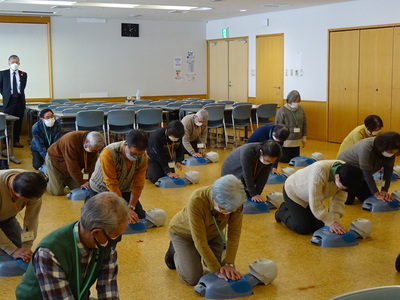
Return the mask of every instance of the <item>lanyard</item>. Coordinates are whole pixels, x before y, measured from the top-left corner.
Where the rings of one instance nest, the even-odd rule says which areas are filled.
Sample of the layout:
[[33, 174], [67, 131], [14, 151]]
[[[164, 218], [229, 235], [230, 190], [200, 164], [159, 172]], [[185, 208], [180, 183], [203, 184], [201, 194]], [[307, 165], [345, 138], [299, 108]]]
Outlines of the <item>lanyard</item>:
[[[221, 238], [225, 246], [226, 246], [227, 242], [226, 243], [226, 238], [225, 234], [222, 233], [218, 225], [217, 224], [216, 220], [213, 213], [212, 214], [213, 221]], [[210, 205], [211, 212], [213, 212], [212, 206]]]
[[87, 169], [87, 152], [88, 151], [84, 150], [84, 162], [85, 168], [84, 170], [86, 173]]
[[166, 144], [169, 153], [171, 161], [173, 158], [174, 144], [174, 142], [172, 142], [171, 147], [170, 149], [170, 147], [167, 142], [167, 146]]
[[260, 172], [262, 168], [257, 172], [258, 164], [259, 161], [257, 159], [256, 164], [253, 174], [254, 179], [257, 177]]
[[297, 109], [296, 112], [295, 110], [296, 114], [291, 110], [289, 110], [292, 114], [295, 121], [296, 127], [298, 127], [298, 122]]
[[22, 216], [16, 205], [15, 201], [14, 203], [13, 195], [11, 191], [12, 190], [9, 190], [11, 199], [13, 203], [14, 207], [15, 208], [17, 213], [23, 221], [23, 223], [25, 227], [26, 231], [28, 231], [28, 218], [25, 212], [25, 218], [23, 217]]
[[[88, 272], [89, 275], [84, 278], [82, 283], [81, 280], [82, 278], [80, 262], [78, 251], [78, 247], [76, 238], [76, 234], [77, 234], [74, 229], [73, 232], [75, 250], [76, 268], [77, 292], [78, 300], [81, 300], [83, 295], [88, 288], [91, 280], [93, 278], [94, 272], [96, 268], [98, 263], [99, 249], [95, 249], [94, 257], [92, 257], [88, 265], [89, 273]], [[81, 282], [83, 285], [82, 290], [81, 287]]]
[[46, 139], [47, 139], [49, 147], [51, 144], [51, 134], [50, 136], [47, 134], [46, 125], [43, 123], [45, 135], [46, 135]]

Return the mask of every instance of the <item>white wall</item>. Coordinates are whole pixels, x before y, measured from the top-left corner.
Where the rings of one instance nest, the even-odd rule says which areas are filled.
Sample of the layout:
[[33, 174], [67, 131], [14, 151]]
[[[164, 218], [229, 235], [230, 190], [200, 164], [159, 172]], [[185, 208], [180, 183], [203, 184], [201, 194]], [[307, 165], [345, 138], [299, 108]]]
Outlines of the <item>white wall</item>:
[[8, 60], [9, 56], [15, 54], [20, 58], [20, 70], [28, 74], [27, 86], [25, 92], [28, 98], [48, 98], [50, 94], [48, 54], [47, 24], [27, 24], [5, 23], [0, 23], [0, 38], [1, 36], [0, 51], [1, 56], [0, 65], [0, 70], [9, 69]]
[[[104, 93], [111, 97], [134, 95], [139, 88], [141, 96], [152, 95], [171, 95], [202, 94], [206, 93], [206, 58], [205, 23], [199, 22], [158, 21], [107, 19], [107, 23], [78, 23], [76, 18], [53, 17], [51, 23], [54, 98], [78, 98], [83, 93]], [[194, 51], [195, 57], [195, 64], [196, 82], [190, 82], [185, 79], [187, 69], [186, 58], [188, 51]], [[121, 23], [139, 23], [140, 38], [126, 37], [121, 37]], [[183, 79], [179, 81], [174, 80], [174, 57], [182, 57], [182, 71]]]
[[[284, 33], [284, 69], [295, 69], [301, 60], [303, 76], [284, 76], [284, 98], [291, 89], [297, 89], [302, 94], [302, 99], [309, 100], [326, 101], [327, 97], [328, 35], [328, 29], [384, 24], [400, 23], [400, 0], [360, 0], [349, 2], [264, 14], [213, 21], [208, 22], [206, 39], [216, 39], [221, 38], [221, 29], [229, 26], [229, 37], [249, 36], [249, 97], [255, 97], [255, 76], [251, 76], [251, 70], [255, 70], [256, 63], [255, 58], [256, 53], [255, 42], [255, 36], [260, 35], [279, 33]], [[269, 26], [265, 26], [267, 18], [269, 19]]]

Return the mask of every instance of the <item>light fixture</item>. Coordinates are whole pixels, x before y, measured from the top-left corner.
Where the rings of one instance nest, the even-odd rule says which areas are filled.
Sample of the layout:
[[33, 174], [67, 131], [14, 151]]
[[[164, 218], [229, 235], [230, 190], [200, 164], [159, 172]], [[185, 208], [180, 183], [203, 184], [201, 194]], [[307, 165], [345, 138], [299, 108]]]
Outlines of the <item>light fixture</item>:
[[204, 11], [211, 10], [214, 8], [208, 7], [199, 7], [192, 10], [199, 11]]
[[115, 8], [134, 8], [140, 5], [136, 4], [132, 4], [114, 3], [91, 3], [85, 2], [83, 3], [79, 3], [75, 4], [75, 6], [90, 7], [98, 7]]
[[178, 6], [160, 5], [138, 5], [137, 9], [138, 8], [151, 9], [170, 10], [192, 10], [198, 8], [195, 6]]
[[9, 1], [4, 1], [8, 3], [23, 4], [29, 4], [48, 5], [56, 5], [63, 6], [61, 5], [68, 6], [78, 3], [74, 1], [45, 1], [27, 0], [11, 0]]
[[277, 8], [289, 6], [291, 5], [287, 4], [273, 3], [270, 3], [262, 5], [263, 7], [272, 8]]
[[248, 10], [246, 9], [241, 9], [238, 11], [242, 12], [246, 12]]

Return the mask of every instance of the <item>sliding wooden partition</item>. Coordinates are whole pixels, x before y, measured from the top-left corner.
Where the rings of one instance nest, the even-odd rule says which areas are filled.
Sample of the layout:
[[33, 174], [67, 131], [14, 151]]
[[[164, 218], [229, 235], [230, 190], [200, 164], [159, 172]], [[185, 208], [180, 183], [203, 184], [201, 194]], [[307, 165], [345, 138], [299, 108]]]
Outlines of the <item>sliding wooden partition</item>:
[[341, 142], [351, 130], [358, 125], [363, 124], [365, 117], [371, 114], [379, 115], [383, 119], [385, 131], [400, 131], [398, 117], [400, 110], [400, 32], [399, 24], [385, 26], [331, 30], [329, 36], [329, 87], [328, 110], [328, 140], [334, 142]]

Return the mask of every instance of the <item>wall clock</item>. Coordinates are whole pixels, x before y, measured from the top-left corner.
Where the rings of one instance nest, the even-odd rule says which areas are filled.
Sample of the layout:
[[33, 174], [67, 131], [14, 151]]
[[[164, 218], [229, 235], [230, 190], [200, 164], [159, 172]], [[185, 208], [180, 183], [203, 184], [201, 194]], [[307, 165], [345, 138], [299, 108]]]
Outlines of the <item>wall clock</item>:
[[121, 23], [121, 36], [126, 37], [139, 37], [139, 24], [125, 23]]

